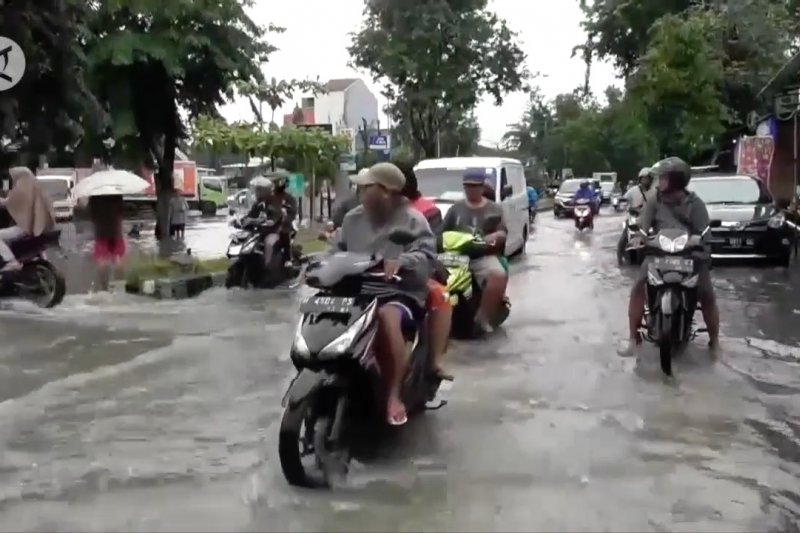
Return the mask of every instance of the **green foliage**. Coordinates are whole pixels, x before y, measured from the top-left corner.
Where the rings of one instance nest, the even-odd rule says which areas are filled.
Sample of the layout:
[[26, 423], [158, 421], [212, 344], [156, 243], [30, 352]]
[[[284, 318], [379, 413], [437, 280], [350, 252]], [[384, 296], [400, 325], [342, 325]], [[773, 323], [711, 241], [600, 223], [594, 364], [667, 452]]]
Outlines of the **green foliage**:
[[206, 113], [216, 113], [216, 107], [232, 96], [234, 85], [241, 81], [262, 80], [260, 66], [275, 48], [263, 41], [266, 31], [280, 28], [264, 29], [255, 24], [245, 12], [248, 2], [237, 0], [174, 0], [165, 3], [154, 0], [108, 0], [91, 6], [88, 21], [87, 53], [93, 87], [110, 112], [113, 135], [120, 143], [138, 146], [146, 160], [156, 160], [160, 190], [171, 189], [174, 148], [184, 132], [179, 108], [186, 110], [190, 118]]
[[[270, 126], [275, 125], [275, 112], [279, 108], [297, 92], [311, 93], [315, 95], [325, 92], [325, 86], [318, 81], [293, 79], [289, 80], [279, 80], [274, 77], [267, 81], [246, 81], [238, 84], [238, 92], [247, 98], [257, 122], [262, 124], [266, 122], [263, 116], [263, 104], [267, 105], [271, 111]], [[302, 111], [298, 109], [301, 119]]]
[[[19, 0], [3, 4], [0, 16], [0, 34], [17, 42], [26, 54], [26, 69], [23, 79], [12, 89], [0, 94], [0, 135], [13, 141], [29, 159], [28, 163], [36, 161], [37, 156], [53, 149], [59, 153], [72, 151], [87, 127], [91, 128], [93, 123], [104, 115], [84, 80], [85, 58], [81, 45], [86, 29], [83, 24], [87, 8], [86, 1], [68, 0], [41, 3], [30, 0]], [[7, 166], [8, 160], [4, 157], [0, 167]]]
[[736, 0], [699, 2], [692, 0], [597, 0], [582, 2], [587, 43], [581, 46], [589, 63], [593, 57], [612, 60], [627, 83], [628, 92], [624, 98], [634, 113], [640, 116], [657, 141], [660, 151], [690, 158], [713, 151], [740, 132], [748, 112], [757, 107], [757, 93], [788, 58], [788, 52], [795, 51], [799, 12], [797, 0]]
[[382, 0], [367, 2], [360, 31], [353, 36], [349, 51], [354, 66], [368, 70], [383, 86], [385, 95], [392, 103], [391, 112], [396, 121], [407, 125], [411, 136], [427, 157], [435, 156], [437, 135], [452, 124], [453, 117], [466, 117], [486, 94], [499, 104], [506, 93], [523, 88], [528, 73], [523, 66], [524, 54], [516, 42], [516, 37], [503, 20], [487, 10], [487, 0], [466, 0], [459, 2], [443, 0]]

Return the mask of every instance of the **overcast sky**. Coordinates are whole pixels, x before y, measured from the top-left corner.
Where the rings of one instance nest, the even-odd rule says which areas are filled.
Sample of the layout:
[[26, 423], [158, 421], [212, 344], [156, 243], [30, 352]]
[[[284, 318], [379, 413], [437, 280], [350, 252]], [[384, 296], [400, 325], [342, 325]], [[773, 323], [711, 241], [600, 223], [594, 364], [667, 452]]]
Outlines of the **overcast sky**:
[[[283, 79], [319, 77], [323, 81], [333, 78], [362, 77], [379, 97], [379, 105], [384, 106], [379, 89], [366, 74], [354, 71], [347, 66], [349, 57], [346, 49], [350, 40], [348, 34], [358, 29], [364, 0], [257, 0], [251, 14], [259, 24], [271, 23], [287, 28], [285, 33], [270, 39], [279, 48], [265, 67], [265, 76]], [[570, 91], [583, 82], [584, 64], [580, 58], [570, 58], [572, 48], [583, 41], [584, 35], [580, 27], [582, 16], [577, 0], [491, 0], [491, 8], [507, 21], [519, 35], [528, 58], [527, 63], [530, 71], [538, 71], [546, 76], [538, 81], [545, 94], [552, 97], [559, 93]], [[509, 95], [503, 106], [498, 108], [488, 101], [478, 106], [477, 115], [482, 131], [482, 141], [488, 145], [499, 142], [508, 124], [517, 121], [524, 109], [526, 98], [523, 94]], [[592, 71], [591, 87], [600, 94], [607, 85], [617, 83], [613, 69], [607, 64], [594, 64]], [[222, 111], [226, 118], [236, 120], [253, 120], [247, 103], [238, 101], [224, 107]], [[281, 122], [282, 112], [289, 113], [295, 105], [291, 101], [276, 116], [276, 122]]]

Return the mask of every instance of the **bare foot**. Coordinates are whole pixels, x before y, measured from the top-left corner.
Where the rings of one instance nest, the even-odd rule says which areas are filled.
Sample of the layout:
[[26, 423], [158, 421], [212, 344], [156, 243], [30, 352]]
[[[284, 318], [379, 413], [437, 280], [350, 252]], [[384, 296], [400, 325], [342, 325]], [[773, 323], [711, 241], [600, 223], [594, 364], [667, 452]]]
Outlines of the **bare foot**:
[[387, 402], [387, 421], [390, 425], [397, 426], [404, 425], [407, 421], [407, 415], [405, 407], [402, 401], [396, 397], [390, 397]]
[[622, 357], [633, 357], [637, 356], [642, 343], [641, 339], [637, 338], [633, 339], [629, 339], [626, 345], [618, 350], [618, 355]]

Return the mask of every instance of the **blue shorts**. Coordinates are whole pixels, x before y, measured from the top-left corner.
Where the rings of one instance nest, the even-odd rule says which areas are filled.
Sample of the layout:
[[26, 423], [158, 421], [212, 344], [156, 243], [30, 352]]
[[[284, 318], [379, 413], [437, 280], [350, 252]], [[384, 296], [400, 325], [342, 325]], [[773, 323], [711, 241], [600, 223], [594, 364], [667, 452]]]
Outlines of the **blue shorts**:
[[392, 306], [400, 310], [401, 318], [401, 329], [405, 332], [414, 332], [417, 328], [417, 320], [411, 307], [402, 301], [397, 300], [393, 300], [385, 303], [384, 305]]

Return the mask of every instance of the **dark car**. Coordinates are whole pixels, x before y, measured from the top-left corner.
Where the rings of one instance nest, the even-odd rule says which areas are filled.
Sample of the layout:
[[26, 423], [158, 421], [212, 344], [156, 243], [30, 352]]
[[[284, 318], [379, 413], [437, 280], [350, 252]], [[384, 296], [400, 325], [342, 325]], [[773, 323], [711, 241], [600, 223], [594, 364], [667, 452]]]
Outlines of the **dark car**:
[[710, 230], [713, 238], [712, 251], [712, 258], [747, 259], [767, 259], [788, 266], [793, 248], [793, 230], [787, 225], [783, 211], [774, 201], [766, 185], [759, 179], [747, 176], [714, 174], [694, 177], [690, 183], [688, 188], [696, 193], [706, 204], [711, 220], [720, 220], [721, 226]]
[[586, 181], [585, 179], [569, 179], [562, 182], [554, 198], [554, 216], [558, 218], [566, 216], [572, 216], [574, 211], [574, 206], [573, 197], [579, 188], [581, 182]]

